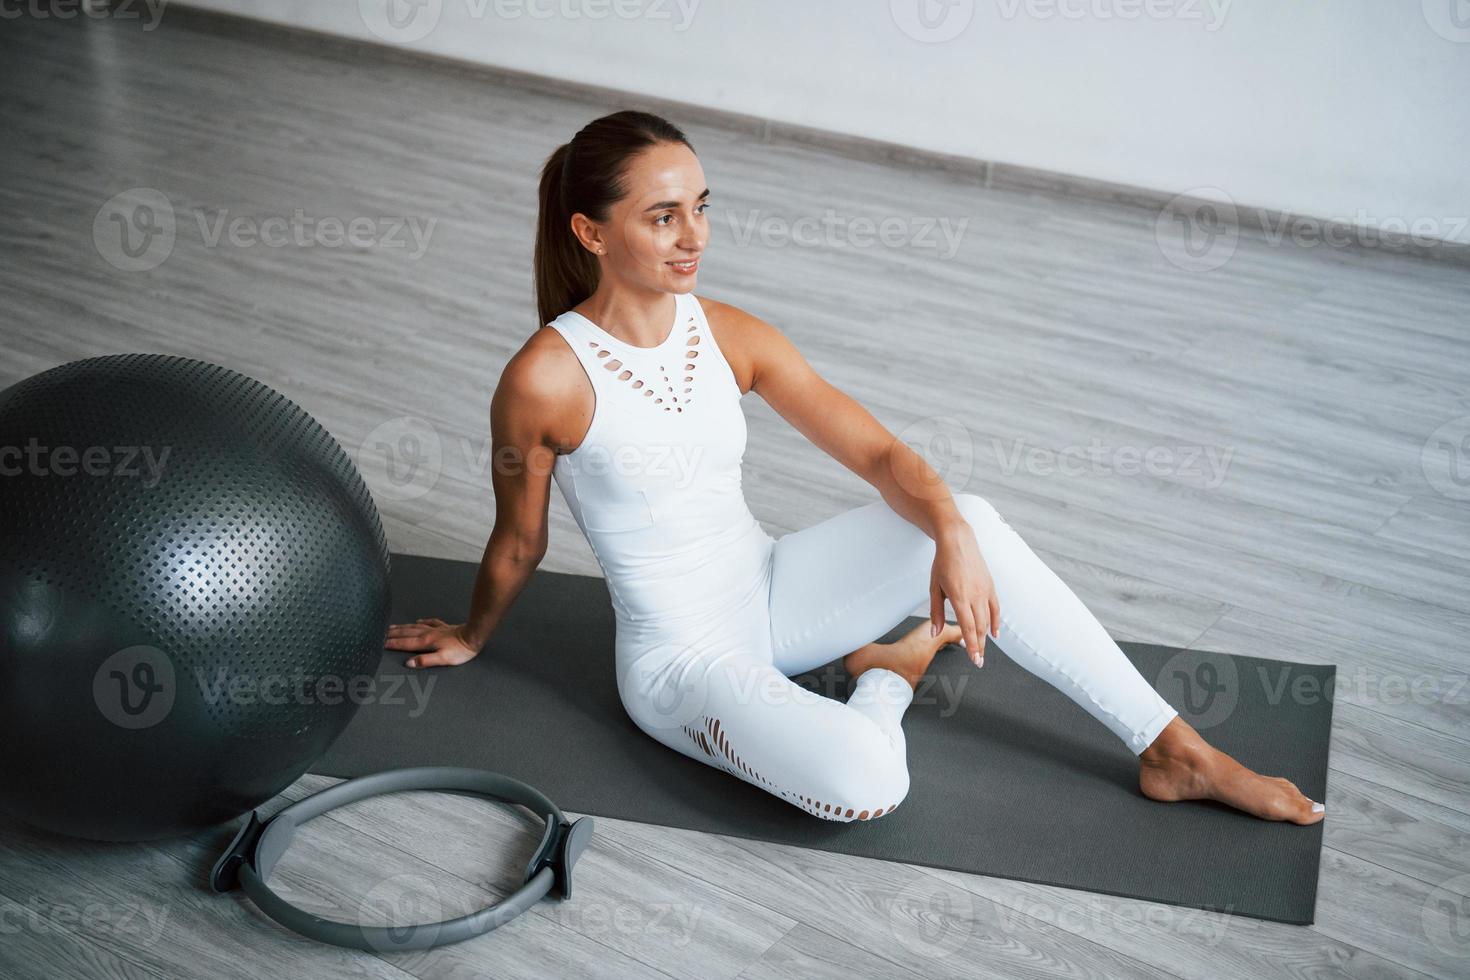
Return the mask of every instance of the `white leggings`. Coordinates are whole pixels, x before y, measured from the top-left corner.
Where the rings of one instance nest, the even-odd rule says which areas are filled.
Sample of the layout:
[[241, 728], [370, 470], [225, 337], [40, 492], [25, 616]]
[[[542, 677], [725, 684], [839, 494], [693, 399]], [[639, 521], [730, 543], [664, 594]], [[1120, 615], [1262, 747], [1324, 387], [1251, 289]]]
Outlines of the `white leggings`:
[[[872, 642], [927, 603], [935, 543], [881, 499], [774, 540], [752, 551], [751, 588], [738, 592], [716, 620], [663, 628], [656, 635], [620, 627], [617, 646], [619, 691], [625, 708], [641, 730], [675, 750], [735, 775], [819, 817], [842, 821], [869, 819], [893, 811], [910, 787], [902, 717], [915, 692], [897, 673], [880, 667], [863, 671], [845, 704], [789, 680]], [[954, 496], [993, 577], [1001, 613], [997, 646], [1023, 668], [1059, 689], [1125, 742], [1135, 754], [1142, 752], [1177, 713], [1140, 674], [1081, 601], [982, 497], [962, 492]], [[956, 621], [946, 599], [946, 620]]]

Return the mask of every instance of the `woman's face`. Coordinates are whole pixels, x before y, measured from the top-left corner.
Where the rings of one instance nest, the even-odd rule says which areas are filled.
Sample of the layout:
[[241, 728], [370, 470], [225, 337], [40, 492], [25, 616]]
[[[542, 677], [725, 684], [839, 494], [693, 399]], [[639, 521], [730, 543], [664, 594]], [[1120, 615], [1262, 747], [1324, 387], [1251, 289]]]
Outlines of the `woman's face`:
[[632, 157], [624, 177], [627, 195], [613, 206], [608, 221], [600, 225], [586, 221], [586, 234], [578, 233], [586, 244], [590, 236], [593, 253], [602, 247], [606, 253], [597, 256], [603, 264], [604, 276], [613, 276], [643, 288], [665, 292], [685, 293], [694, 289], [700, 257], [708, 241], [707, 199], [709, 193], [698, 157], [682, 142], [654, 146]]

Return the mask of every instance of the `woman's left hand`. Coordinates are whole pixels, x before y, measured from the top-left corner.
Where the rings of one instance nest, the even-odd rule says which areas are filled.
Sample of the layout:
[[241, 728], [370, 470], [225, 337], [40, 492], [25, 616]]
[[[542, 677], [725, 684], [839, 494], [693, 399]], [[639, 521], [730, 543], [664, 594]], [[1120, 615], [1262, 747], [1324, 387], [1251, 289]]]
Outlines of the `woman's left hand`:
[[954, 610], [967, 652], [978, 667], [982, 666], [986, 633], [998, 636], [1001, 613], [992, 577], [980, 551], [973, 528], [968, 522], [960, 521], [940, 535], [936, 542], [936, 551], [931, 573], [930, 592], [933, 635], [943, 630], [945, 621], [944, 602], [946, 597]]

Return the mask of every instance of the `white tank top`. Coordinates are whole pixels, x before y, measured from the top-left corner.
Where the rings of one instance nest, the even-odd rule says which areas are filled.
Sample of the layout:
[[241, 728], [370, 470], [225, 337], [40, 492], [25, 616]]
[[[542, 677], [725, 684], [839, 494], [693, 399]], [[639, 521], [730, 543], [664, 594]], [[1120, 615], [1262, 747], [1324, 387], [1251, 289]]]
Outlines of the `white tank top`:
[[588, 431], [575, 451], [557, 456], [552, 472], [555, 481], [602, 568], [619, 622], [632, 626], [698, 619], [745, 601], [755, 589], [765, 587], [770, 538], [751, 514], [743, 497], [741, 468], [747, 433], [738, 383], [709, 329], [702, 307], [693, 294], [676, 294], [675, 322], [666, 340], [655, 348], [641, 348], [621, 341], [576, 312], [566, 311], [549, 324], [566, 339], [589, 377], [597, 401]]

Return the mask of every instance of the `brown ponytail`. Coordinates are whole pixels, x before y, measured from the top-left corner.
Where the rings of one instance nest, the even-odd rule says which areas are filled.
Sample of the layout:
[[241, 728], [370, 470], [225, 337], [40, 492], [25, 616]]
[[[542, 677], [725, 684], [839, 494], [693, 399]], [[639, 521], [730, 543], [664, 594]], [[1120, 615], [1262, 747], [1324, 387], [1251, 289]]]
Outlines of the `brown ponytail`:
[[540, 327], [589, 297], [597, 289], [600, 273], [598, 261], [580, 242], [570, 227], [571, 216], [579, 212], [596, 222], [606, 221], [611, 207], [627, 193], [621, 178], [629, 158], [648, 148], [663, 143], [679, 142], [694, 150], [682, 131], [660, 116], [636, 110], [624, 110], [597, 118], [578, 131], [570, 142], [559, 146], [547, 159], [540, 174], [539, 207], [533, 264]]

